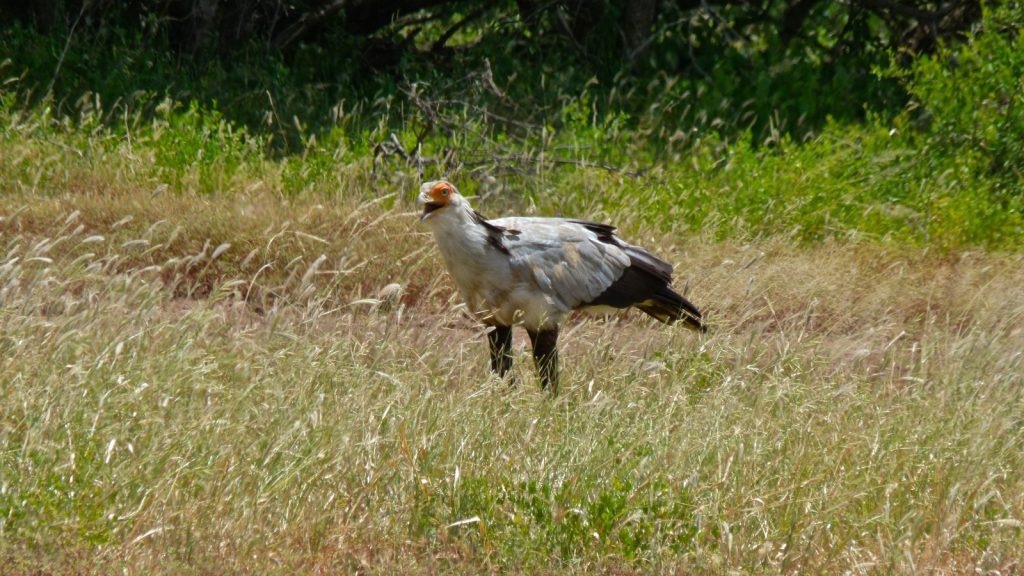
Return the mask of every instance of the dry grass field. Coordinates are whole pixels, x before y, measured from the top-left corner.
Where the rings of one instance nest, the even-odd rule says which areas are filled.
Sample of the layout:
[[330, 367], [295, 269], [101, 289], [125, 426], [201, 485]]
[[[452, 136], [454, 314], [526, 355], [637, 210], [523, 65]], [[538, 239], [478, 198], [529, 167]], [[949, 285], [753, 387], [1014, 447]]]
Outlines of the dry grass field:
[[[614, 51], [629, 2], [150, 1], [0, 2], [0, 576], [454, 574], [1024, 575], [1024, 47], [1022, 2], [952, 1], [642, 2], [659, 15], [651, 36], [621, 59]], [[484, 215], [568, 216], [610, 223], [627, 239], [676, 265], [675, 287], [706, 312], [707, 335], [662, 325], [634, 312], [608, 318], [574, 317], [561, 329], [559, 395], [540, 390], [525, 333], [515, 333], [514, 386], [491, 375], [484, 330], [469, 319], [412, 202], [421, 182], [448, 176]], [[405, 5], [375, 36], [356, 36], [355, 10]], [[59, 9], [69, 17], [49, 28], [11, 17]], [[382, 301], [382, 289], [398, 284], [401, 295]]]
[[[334, 190], [285, 197], [273, 178], [245, 176], [231, 182], [232, 193], [190, 194], [186, 175], [177, 188], [159, 187], [160, 173], [128, 153], [61, 173], [29, 144], [8, 145], [0, 153], [5, 173], [0, 219], [0, 573], [152, 574], [529, 573], [1011, 574], [1023, 572], [1024, 528], [1024, 267], [1019, 254], [944, 251], [874, 242], [800, 243], [773, 237], [744, 244], [651, 227], [642, 208], [605, 215], [597, 208], [573, 216], [615, 220], [624, 238], [646, 246], [677, 265], [677, 283], [708, 315], [712, 328], [704, 337], [630, 314], [610, 319], [575, 318], [563, 332], [563, 392], [553, 399], [536, 385], [525, 336], [516, 333], [516, 387], [490, 376], [483, 332], [467, 319], [430, 239], [411, 212], [417, 179], [409, 175], [373, 176], [364, 164], [341, 169]], [[557, 202], [539, 206], [510, 198], [489, 200], [482, 211], [556, 213]], [[374, 305], [377, 292], [389, 282], [404, 285], [404, 297], [391, 309]], [[616, 194], [624, 178], [578, 171], [580, 181]], [[51, 171], [34, 180], [17, 171], [32, 163]]]

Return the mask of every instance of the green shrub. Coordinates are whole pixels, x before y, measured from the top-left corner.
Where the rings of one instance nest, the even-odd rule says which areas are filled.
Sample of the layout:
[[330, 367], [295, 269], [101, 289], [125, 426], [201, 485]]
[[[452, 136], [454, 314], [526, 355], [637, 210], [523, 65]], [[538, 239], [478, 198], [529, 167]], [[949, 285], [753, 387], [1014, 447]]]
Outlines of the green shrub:
[[[1024, 18], [1024, 8], [1011, 1], [986, 10], [982, 25], [961, 44], [943, 47], [934, 55], [916, 59], [908, 71], [890, 68], [889, 75], [900, 76], [913, 100], [896, 124], [914, 146], [920, 148], [921, 172], [937, 180], [948, 182], [948, 192], [934, 199], [936, 211], [949, 220], [945, 226], [953, 228], [965, 227], [985, 230], [975, 239], [997, 241], [1012, 230], [1019, 235], [1024, 198], [1024, 45], [1021, 40], [1019, 27]], [[920, 134], [913, 130], [915, 123], [925, 127]], [[965, 206], [973, 206], [975, 210], [963, 211]]]
[[979, 173], [995, 176], [1002, 186], [1019, 191], [1024, 150], [1024, 45], [1015, 27], [1024, 21], [1024, 8], [1015, 3], [1006, 3], [986, 13], [982, 29], [969, 36], [963, 44], [943, 47], [936, 55], [916, 59], [905, 83], [914, 100], [928, 112], [931, 123], [929, 143], [941, 154], [963, 156], [965, 164]]

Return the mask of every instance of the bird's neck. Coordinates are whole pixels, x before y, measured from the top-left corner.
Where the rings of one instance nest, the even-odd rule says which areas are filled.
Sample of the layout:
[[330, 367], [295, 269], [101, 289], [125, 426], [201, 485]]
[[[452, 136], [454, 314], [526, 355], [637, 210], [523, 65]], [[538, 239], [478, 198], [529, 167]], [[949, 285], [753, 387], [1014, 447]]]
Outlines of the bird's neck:
[[483, 251], [487, 245], [487, 231], [476, 219], [471, 208], [467, 205], [453, 206], [438, 218], [428, 220], [431, 229], [442, 253], [446, 259], [470, 258], [474, 255]]

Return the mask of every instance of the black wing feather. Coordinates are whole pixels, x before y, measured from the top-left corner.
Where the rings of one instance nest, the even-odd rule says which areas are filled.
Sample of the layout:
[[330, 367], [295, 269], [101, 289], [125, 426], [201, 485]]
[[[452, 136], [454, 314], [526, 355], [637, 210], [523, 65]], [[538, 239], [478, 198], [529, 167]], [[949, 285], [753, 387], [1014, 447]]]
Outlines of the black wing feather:
[[630, 258], [630, 265], [617, 280], [596, 298], [586, 305], [591, 306], [608, 306], [621, 309], [633, 306], [664, 323], [671, 324], [681, 319], [687, 327], [706, 332], [706, 328], [701, 321], [702, 315], [694, 305], [671, 288], [673, 266], [642, 248], [628, 245], [614, 236], [614, 227], [604, 224], [573, 220], [572, 222], [582, 225], [597, 234], [599, 240], [616, 246], [625, 251]]

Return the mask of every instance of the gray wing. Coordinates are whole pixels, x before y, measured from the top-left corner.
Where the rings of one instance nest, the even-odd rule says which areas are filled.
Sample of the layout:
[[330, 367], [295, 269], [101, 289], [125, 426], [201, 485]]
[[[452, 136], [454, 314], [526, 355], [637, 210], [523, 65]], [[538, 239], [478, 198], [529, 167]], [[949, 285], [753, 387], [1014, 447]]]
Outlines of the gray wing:
[[554, 218], [503, 218], [490, 221], [492, 225], [504, 228], [501, 240], [508, 253], [513, 271], [519, 274], [521, 279], [531, 283], [550, 296], [560, 308], [567, 312], [594, 300], [609, 288], [632, 263], [626, 251], [614, 244], [601, 241], [596, 232], [579, 222]]

